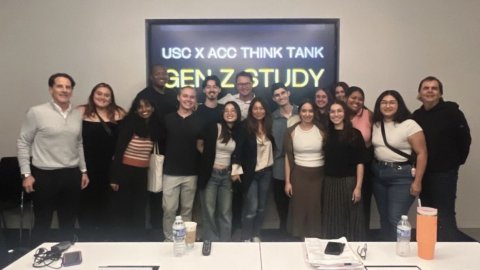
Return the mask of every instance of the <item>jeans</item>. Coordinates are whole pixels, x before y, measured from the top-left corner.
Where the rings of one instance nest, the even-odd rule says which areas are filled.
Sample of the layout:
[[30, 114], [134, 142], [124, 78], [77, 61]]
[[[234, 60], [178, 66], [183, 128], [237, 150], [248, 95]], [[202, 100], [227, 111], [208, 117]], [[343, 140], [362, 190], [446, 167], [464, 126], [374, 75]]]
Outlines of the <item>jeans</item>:
[[410, 189], [413, 178], [411, 174], [411, 165], [406, 164], [399, 166], [387, 166], [375, 163], [372, 163], [372, 170], [374, 174], [373, 185], [373, 191], [380, 217], [381, 233], [384, 241], [396, 241], [396, 227], [402, 215], [407, 215], [410, 207], [414, 201], [415, 197], [410, 194]]
[[250, 240], [252, 237], [260, 235], [260, 230], [263, 223], [268, 192], [272, 181], [272, 172], [271, 167], [255, 172], [253, 179], [248, 190], [247, 194], [244, 194], [244, 199], [242, 213], [242, 240]]
[[222, 241], [226, 242], [231, 240], [232, 217], [232, 183], [230, 170], [226, 169], [222, 170], [213, 169], [212, 174], [204, 190], [200, 191], [200, 196], [202, 208], [203, 224], [203, 236], [204, 240], [218, 241]]
[[180, 202], [180, 213], [183, 221], [190, 221], [192, 213], [193, 203], [196, 191], [197, 177], [196, 175], [186, 176], [174, 176], [163, 174], [163, 209], [164, 213], [163, 220], [163, 229], [166, 240], [172, 240], [172, 226], [176, 216], [179, 204]]
[[439, 172], [425, 173], [422, 182], [422, 191], [420, 195], [423, 206], [433, 207], [438, 209], [438, 226], [437, 237], [438, 241], [465, 241], [465, 235], [458, 230], [456, 220], [455, 205], [458, 176], [458, 170], [455, 169], [444, 172]]

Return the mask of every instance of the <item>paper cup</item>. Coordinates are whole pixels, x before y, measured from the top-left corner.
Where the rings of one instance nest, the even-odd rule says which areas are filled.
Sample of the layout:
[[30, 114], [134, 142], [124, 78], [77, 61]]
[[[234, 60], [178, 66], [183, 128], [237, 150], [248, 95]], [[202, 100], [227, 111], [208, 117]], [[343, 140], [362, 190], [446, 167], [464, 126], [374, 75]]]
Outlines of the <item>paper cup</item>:
[[187, 221], [186, 223], [185, 221], [186, 232], [186, 236], [185, 240], [186, 244], [186, 247], [190, 249], [194, 247], [194, 245], [196, 238], [196, 229], [197, 223], [195, 222]]

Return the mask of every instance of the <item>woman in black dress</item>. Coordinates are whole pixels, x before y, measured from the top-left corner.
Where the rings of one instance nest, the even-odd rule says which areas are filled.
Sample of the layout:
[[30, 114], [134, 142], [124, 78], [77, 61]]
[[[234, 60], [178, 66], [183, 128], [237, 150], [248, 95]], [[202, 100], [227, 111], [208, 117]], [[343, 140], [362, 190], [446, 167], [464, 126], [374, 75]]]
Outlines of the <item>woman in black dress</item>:
[[79, 222], [82, 229], [91, 229], [106, 228], [108, 219], [108, 194], [110, 189], [108, 177], [110, 164], [114, 153], [117, 137], [117, 128], [120, 120], [125, 116], [125, 110], [116, 104], [114, 94], [111, 86], [105, 83], [98, 83], [92, 90], [87, 104], [82, 105], [77, 108], [83, 112], [83, 128], [82, 133], [83, 139], [84, 153], [90, 182], [86, 189], [82, 189]]

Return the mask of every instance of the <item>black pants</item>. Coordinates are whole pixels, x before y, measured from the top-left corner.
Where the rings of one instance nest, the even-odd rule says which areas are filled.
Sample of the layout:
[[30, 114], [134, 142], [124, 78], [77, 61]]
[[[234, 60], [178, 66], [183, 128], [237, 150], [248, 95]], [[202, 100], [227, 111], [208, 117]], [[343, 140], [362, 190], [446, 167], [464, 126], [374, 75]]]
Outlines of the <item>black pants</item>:
[[288, 213], [289, 199], [289, 198], [285, 193], [285, 182], [284, 180], [274, 179], [273, 182], [274, 197], [278, 214], [280, 222], [280, 229], [282, 233], [285, 232], [286, 234], [286, 225]]
[[35, 219], [34, 226], [35, 229], [50, 229], [53, 213], [56, 209], [57, 212], [60, 229], [73, 229], [77, 218], [81, 188], [81, 173], [79, 168], [70, 168], [51, 170], [44, 170], [32, 167], [32, 174], [35, 179], [33, 187], [35, 191], [31, 194], [34, 204], [34, 215]]
[[162, 206], [163, 192], [156, 193], [150, 192], [148, 192], [149, 201], [150, 217], [150, 224], [152, 228], [153, 229], [157, 229], [161, 232], [163, 232], [163, 210]]
[[438, 217], [437, 240], [440, 241], [469, 241], [471, 239], [457, 229], [455, 206], [457, 186], [458, 176], [458, 170], [449, 170], [451, 171], [441, 172], [425, 173], [422, 182], [422, 191], [420, 195], [422, 206], [426, 206], [436, 208], [438, 209]]
[[147, 176], [148, 168], [142, 168], [125, 165], [121, 166], [125, 166], [123, 178], [118, 182], [119, 190], [115, 192], [112, 192], [112, 208], [114, 225], [113, 226], [117, 228], [126, 228], [145, 229], [146, 210], [147, 200]]

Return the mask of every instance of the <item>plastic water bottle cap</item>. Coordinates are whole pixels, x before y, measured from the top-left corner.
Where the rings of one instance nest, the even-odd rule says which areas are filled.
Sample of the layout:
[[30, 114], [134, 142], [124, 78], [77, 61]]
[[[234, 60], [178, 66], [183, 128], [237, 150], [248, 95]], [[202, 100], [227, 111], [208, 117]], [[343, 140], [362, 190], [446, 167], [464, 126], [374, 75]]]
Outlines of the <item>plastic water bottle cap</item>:
[[408, 220], [408, 216], [404, 215], [402, 215], [401, 218], [403, 220]]

